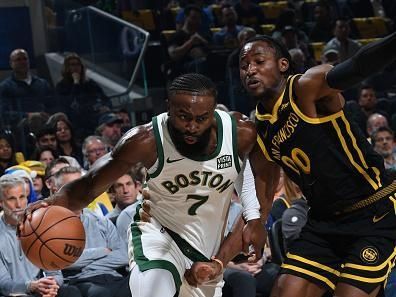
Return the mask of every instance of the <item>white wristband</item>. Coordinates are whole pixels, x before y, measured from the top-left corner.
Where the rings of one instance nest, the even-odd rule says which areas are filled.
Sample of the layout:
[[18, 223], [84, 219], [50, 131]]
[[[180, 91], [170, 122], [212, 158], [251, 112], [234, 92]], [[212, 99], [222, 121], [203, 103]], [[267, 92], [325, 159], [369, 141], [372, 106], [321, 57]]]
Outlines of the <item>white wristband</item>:
[[243, 216], [246, 221], [248, 221], [256, 219], [260, 219], [261, 215], [259, 209], [247, 209], [243, 211]]

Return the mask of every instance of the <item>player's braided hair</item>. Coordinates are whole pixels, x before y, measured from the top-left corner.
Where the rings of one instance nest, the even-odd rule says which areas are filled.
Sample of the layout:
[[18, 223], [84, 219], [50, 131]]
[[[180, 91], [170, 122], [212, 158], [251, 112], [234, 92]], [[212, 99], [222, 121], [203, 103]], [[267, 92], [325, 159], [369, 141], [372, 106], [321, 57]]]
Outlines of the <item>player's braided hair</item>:
[[267, 43], [271, 47], [275, 50], [275, 54], [277, 59], [284, 58], [288, 60], [289, 62], [289, 69], [282, 73], [286, 76], [292, 75], [294, 72], [294, 67], [292, 59], [288, 50], [285, 45], [274, 38], [271, 37], [267, 35], [256, 35], [245, 42], [243, 46], [249, 43], [251, 43], [257, 41], [263, 41]]
[[216, 101], [217, 93], [216, 87], [212, 80], [205, 76], [201, 74], [197, 73], [189, 73], [187, 74], [183, 74], [175, 78], [169, 86], [168, 89], [168, 94], [169, 98], [172, 94], [181, 93], [186, 93], [200, 95], [212, 95]]

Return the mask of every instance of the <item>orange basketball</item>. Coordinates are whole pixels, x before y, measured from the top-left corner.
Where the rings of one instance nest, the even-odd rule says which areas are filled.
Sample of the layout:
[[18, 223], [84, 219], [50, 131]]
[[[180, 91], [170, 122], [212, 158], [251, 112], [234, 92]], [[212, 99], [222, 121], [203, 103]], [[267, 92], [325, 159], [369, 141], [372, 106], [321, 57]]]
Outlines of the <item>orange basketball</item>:
[[29, 260], [38, 267], [45, 270], [59, 270], [71, 265], [79, 258], [83, 251], [85, 246], [85, 232], [83, 224], [78, 216], [68, 209], [58, 206], [50, 206], [45, 208], [41, 208], [32, 212], [32, 221], [26, 220], [24, 224], [24, 229], [20, 236], [20, 240], [23, 251]]

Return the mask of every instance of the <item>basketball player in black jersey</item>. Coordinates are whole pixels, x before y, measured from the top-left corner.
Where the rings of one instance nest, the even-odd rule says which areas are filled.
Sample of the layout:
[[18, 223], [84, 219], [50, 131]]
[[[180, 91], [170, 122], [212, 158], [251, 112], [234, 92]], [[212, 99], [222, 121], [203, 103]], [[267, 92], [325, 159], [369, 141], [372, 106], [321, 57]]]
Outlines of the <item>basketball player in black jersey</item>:
[[[386, 38], [362, 48], [354, 57], [334, 67], [327, 65], [316, 66], [301, 75], [293, 75], [287, 50], [279, 43], [267, 36], [258, 36], [246, 42], [240, 53], [240, 77], [247, 92], [257, 100], [256, 118], [258, 134], [256, 150], [250, 157], [256, 180], [256, 189], [261, 203], [263, 220], [267, 218], [273, 196], [271, 185], [263, 182], [268, 175], [275, 175], [280, 166], [293, 181], [300, 187], [310, 206], [308, 221], [299, 238], [291, 245], [279, 277], [273, 289], [272, 296], [286, 297], [320, 297], [327, 291], [333, 291], [335, 296], [342, 297], [377, 296], [385, 281], [395, 259], [396, 223], [396, 185], [385, 175], [383, 159], [375, 153], [365, 137], [343, 112], [344, 100], [340, 92], [354, 85], [396, 59], [396, 32]], [[234, 232], [234, 240], [230, 238], [216, 257], [227, 263], [238, 245], [238, 234]], [[199, 263], [192, 271], [199, 271]]]

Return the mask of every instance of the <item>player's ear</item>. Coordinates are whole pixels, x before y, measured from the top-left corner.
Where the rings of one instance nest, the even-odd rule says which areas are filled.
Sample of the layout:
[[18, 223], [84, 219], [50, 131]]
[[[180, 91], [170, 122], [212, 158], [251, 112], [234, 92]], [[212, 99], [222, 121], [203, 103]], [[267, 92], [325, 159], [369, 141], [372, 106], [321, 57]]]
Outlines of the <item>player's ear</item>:
[[278, 61], [278, 65], [279, 69], [282, 73], [287, 71], [289, 68], [289, 61], [285, 58], [280, 58]]

